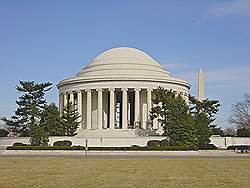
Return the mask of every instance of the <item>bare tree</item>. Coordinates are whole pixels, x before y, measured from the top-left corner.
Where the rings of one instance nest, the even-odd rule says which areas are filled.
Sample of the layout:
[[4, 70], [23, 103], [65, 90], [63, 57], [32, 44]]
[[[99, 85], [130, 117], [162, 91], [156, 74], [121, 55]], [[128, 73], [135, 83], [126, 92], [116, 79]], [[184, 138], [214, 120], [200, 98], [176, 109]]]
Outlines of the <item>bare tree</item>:
[[245, 128], [246, 129], [250, 129], [250, 95], [246, 94], [244, 96], [244, 101], [240, 102], [238, 102], [232, 106], [232, 111], [231, 116], [229, 120], [229, 122], [233, 125], [237, 127], [237, 129]]
[[230, 126], [231, 127], [226, 127], [223, 131], [225, 136], [231, 136], [229, 137], [233, 136], [236, 136], [237, 135], [237, 131], [234, 127]]
[[0, 118], [0, 129], [2, 129], [6, 128], [4, 123]]

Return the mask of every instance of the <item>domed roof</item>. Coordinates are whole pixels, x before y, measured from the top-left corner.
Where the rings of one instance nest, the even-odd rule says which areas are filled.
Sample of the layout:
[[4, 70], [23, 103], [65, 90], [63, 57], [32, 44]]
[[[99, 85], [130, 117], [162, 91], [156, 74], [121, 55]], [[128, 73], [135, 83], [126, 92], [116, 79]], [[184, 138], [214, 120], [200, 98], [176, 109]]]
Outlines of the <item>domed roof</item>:
[[64, 85], [67, 85], [79, 83], [84, 84], [92, 83], [112, 81], [116, 82], [123, 81], [130, 81], [134, 82], [139, 81], [147, 82], [162, 83], [168, 83], [181, 85], [187, 88], [191, 88], [189, 84], [186, 80], [177, 79], [171, 76], [169, 72], [166, 70], [148, 54], [140, 50], [134, 48], [126, 47], [116, 47], [108, 50], [100, 54], [78, 73], [75, 77], [63, 80], [58, 84], [58, 88]]
[[96, 78], [101, 79], [110, 79], [112, 78], [116, 80], [131, 79], [135, 80], [140, 79], [167, 79], [171, 77], [169, 72], [168, 72], [157, 62], [149, 55], [142, 51], [134, 48], [124, 47], [120, 47], [116, 48], [113, 48], [104, 52], [98, 56], [81, 71], [77, 75], [77, 77], [80, 77], [92, 79]]

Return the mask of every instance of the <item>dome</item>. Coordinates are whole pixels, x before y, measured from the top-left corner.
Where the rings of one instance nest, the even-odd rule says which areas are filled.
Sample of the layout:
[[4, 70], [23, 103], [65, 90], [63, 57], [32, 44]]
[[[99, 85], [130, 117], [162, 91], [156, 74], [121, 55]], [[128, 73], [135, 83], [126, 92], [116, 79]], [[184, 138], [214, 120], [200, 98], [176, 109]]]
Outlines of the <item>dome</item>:
[[134, 48], [124, 47], [120, 47], [116, 48], [113, 48], [104, 52], [98, 56], [81, 71], [75, 77], [81, 77], [85, 79], [96, 79], [101, 80], [99, 79], [110, 80], [127, 80], [150, 79], [154, 80], [161, 79], [169, 79], [171, 76], [169, 72], [168, 72], [157, 62], [149, 55], [142, 51]]
[[[69, 88], [71, 84], [81, 84], [90, 87], [89, 83], [93, 84], [110, 83], [117, 83], [112, 87], [121, 87], [120, 83], [129, 83], [132, 87], [131, 83], [146, 83], [146, 82], [152, 86], [154, 85], [171, 84], [179, 85], [183, 86], [189, 90], [190, 86], [188, 82], [171, 76], [171, 74], [166, 70], [154, 59], [151, 56], [144, 52], [135, 48], [127, 47], [116, 47], [108, 50], [102, 53], [95, 58], [85, 67], [72, 78], [62, 80], [57, 86], [60, 87], [67, 84]], [[76, 85], [73, 86], [76, 87]]]

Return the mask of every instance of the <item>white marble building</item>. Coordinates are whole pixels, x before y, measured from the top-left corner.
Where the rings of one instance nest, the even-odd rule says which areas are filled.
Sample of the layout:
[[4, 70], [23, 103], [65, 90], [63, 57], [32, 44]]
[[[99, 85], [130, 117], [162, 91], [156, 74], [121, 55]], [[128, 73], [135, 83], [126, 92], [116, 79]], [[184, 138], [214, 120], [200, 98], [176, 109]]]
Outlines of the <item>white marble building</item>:
[[152, 106], [151, 98], [154, 94], [154, 90], [158, 87], [161, 86], [167, 89], [171, 89], [177, 93], [181, 94], [187, 100], [190, 87], [189, 82], [175, 78], [154, 59], [146, 53], [138, 49], [126, 47], [118, 47], [106, 51], [99, 55], [72, 78], [62, 80], [57, 86], [59, 90], [59, 107], [61, 112], [63, 107], [70, 102], [75, 106], [81, 116], [80, 121], [81, 121], [77, 136], [84, 137], [134, 137], [138, 136], [138, 130], [142, 130], [141, 134], [143, 135], [143, 130], [151, 130], [160, 133], [161, 129], [158, 124], [157, 120], [152, 122], [149, 117], [149, 112]]

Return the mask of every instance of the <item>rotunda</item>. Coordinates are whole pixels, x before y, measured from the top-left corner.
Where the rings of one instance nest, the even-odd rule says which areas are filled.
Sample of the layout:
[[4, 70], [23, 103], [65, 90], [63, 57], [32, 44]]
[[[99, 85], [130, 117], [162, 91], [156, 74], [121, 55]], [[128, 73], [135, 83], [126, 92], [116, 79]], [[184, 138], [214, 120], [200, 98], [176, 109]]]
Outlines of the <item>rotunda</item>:
[[167, 89], [171, 89], [182, 96], [187, 99], [190, 87], [188, 82], [174, 77], [166, 70], [154, 59], [146, 53], [135, 48], [123, 47], [118, 47], [107, 50], [99, 55], [72, 78], [61, 80], [57, 86], [59, 90], [59, 107], [60, 111], [69, 103], [74, 104], [81, 117], [79, 119], [80, 125], [78, 129], [78, 136], [113, 136], [132, 135], [136, 136], [135, 131], [136, 127], [142, 130], [150, 129], [160, 133], [161, 129], [157, 121], [151, 121], [149, 117], [149, 112], [153, 104], [151, 100], [155, 89], [160, 86]]

